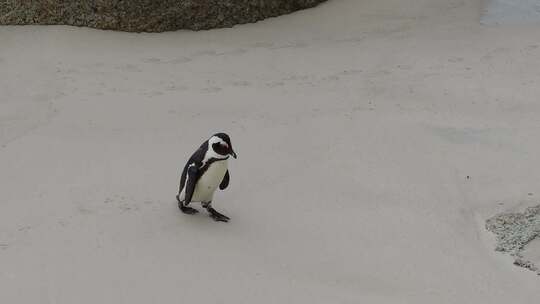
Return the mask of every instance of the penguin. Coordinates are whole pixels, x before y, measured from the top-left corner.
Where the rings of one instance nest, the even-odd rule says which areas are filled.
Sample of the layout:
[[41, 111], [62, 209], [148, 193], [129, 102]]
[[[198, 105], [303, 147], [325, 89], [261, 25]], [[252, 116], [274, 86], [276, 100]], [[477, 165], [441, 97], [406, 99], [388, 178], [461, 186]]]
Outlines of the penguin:
[[229, 184], [230, 178], [228, 167], [228, 160], [230, 156], [236, 159], [237, 155], [233, 149], [230, 138], [226, 133], [216, 133], [206, 141], [194, 152], [185, 165], [181, 176], [178, 195], [176, 196], [180, 210], [186, 214], [193, 214], [198, 213], [198, 210], [188, 206], [192, 202], [201, 202], [203, 208], [207, 210], [210, 216], [216, 221], [228, 222], [230, 218], [216, 211], [212, 206], [212, 202], [214, 193], [218, 187], [222, 190], [226, 189]]

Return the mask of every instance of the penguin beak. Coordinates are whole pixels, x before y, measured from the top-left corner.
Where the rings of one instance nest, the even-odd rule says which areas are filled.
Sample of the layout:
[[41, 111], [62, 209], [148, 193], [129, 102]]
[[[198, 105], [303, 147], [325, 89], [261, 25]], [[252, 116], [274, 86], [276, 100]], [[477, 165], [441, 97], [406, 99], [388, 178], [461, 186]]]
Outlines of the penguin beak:
[[237, 156], [235, 152], [234, 153], [234, 149], [233, 151], [231, 147], [231, 150], [230, 155], [232, 155], [236, 160], [237, 158]]

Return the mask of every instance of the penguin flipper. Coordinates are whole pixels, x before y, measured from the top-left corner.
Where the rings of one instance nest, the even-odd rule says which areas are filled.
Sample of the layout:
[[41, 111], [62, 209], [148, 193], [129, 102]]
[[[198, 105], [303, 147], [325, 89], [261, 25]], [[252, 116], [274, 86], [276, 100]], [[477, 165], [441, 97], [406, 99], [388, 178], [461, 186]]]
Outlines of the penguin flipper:
[[230, 178], [229, 171], [227, 170], [224, 176], [222, 181], [219, 186], [220, 190], [223, 190], [227, 188], [228, 187]]
[[184, 206], [188, 206], [191, 201], [195, 188], [198, 179], [199, 171], [199, 170], [195, 164], [193, 164], [188, 167], [187, 174], [187, 178], [185, 188], [186, 186], [185, 193]]

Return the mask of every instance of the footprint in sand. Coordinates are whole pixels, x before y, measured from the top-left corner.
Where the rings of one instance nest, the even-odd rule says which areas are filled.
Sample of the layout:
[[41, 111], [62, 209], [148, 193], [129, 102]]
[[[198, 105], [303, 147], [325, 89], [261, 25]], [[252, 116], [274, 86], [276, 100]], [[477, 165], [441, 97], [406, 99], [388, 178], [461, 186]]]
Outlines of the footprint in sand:
[[242, 87], [251, 86], [251, 83], [248, 81], [233, 81], [229, 83], [231, 84], [229, 85], [236, 86], [240, 86]]
[[126, 72], [142, 72], [142, 71], [138, 66], [131, 64], [126, 64], [122, 65], [116, 66], [116, 69]]
[[345, 70], [342, 72], [338, 74], [348, 76], [351, 75], [356, 75], [362, 73], [363, 71], [359, 69], [352, 69], [350, 70]]
[[195, 52], [193, 55], [193, 57], [210, 56], [216, 56], [217, 54], [218, 53], [214, 50], [203, 50], [201, 51]]
[[216, 54], [216, 55], [220, 56], [225, 55], [240, 55], [246, 53], [247, 51], [248, 50], [244, 49], [239, 48], [241, 49], [236, 49], [229, 51], [224, 52]]
[[146, 96], [151, 97], [160, 96], [164, 94], [163, 92], [157, 91], [150, 91], [152, 92], [147, 92], [143, 94]]
[[452, 58], [448, 58], [447, 61], [451, 63], [456, 63], [463, 62], [464, 60], [464, 58], [458, 57], [450, 57]]
[[79, 207], [78, 209], [79, 213], [83, 214], [84, 215], [90, 215], [95, 213], [95, 211], [88, 208], [83, 207]]
[[275, 46], [269, 48], [275, 50], [280, 49], [286, 49], [293, 48], [291, 49], [300, 48], [304, 48], [308, 46], [310, 46], [305, 42], [299, 41], [297, 41], [289, 43], [282, 45]]
[[22, 232], [26, 232], [30, 230], [31, 230], [32, 227], [30, 226], [21, 226], [23, 227], [19, 227], [18, 230], [18, 231]]
[[124, 202], [120, 204], [118, 208], [120, 209], [122, 213], [131, 211], [135, 211], [139, 210], [139, 207], [137, 205], [125, 202]]
[[146, 58], [142, 59], [142, 62], [147, 63], [160, 63], [161, 61], [161, 59], [153, 57], [149, 58]]
[[180, 58], [176, 58], [169, 61], [167, 62], [174, 64], [180, 64], [192, 61], [192, 59], [188, 57], [178, 57]]
[[[525, 51], [532, 51], [537, 50], [540, 46], [540, 45], [527, 45], [529, 46], [525, 47]], [[1, 63], [1, 58], [0, 61]]]
[[202, 88], [202, 92], [209, 93], [213, 93], [218, 92], [223, 90], [222, 88], [218, 87], [208, 87], [203, 89]]
[[274, 44], [269, 42], [260, 42], [253, 44], [253, 47], [262, 48], [270, 48], [274, 46]]
[[285, 84], [284, 82], [278, 81], [273, 81], [275, 82], [270, 82], [265, 85], [271, 88], [282, 86], [286, 85]]
[[179, 85], [171, 84], [172, 85], [168, 85], [164, 88], [168, 91], [184, 91], [189, 89], [189, 87], [183, 85]]

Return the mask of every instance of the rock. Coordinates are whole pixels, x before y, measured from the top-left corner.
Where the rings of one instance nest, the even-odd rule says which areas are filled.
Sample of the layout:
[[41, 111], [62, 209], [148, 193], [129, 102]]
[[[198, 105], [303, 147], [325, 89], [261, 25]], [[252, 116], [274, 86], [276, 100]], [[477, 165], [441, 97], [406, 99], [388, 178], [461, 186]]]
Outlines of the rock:
[[302, 9], [312, 7], [326, 0], [91, 0], [83, 1], [51, 0], [47, 1], [37, 0], [5, 0], [0, 2], [0, 24], [8, 25], [47, 24], [85, 26], [102, 29], [116, 30], [132, 32], [159, 32], [183, 29], [199, 30], [226, 27], [230, 27], [236, 24], [255, 22], [270, 17], [278, 16]]
[[497, 244], [495, 250], [511, 254], [515, 259], [514, 264], [521, 267], [527, 268], [540, 274], [539, 267], [532, 262], [525, 259], [522, 254], [523, 250], [534, 240], [540, 238], [540, 205], [528, 208], [522, 213], [502, 213], [494, 216], [486, 221], [486, 229], [496, 235]]

